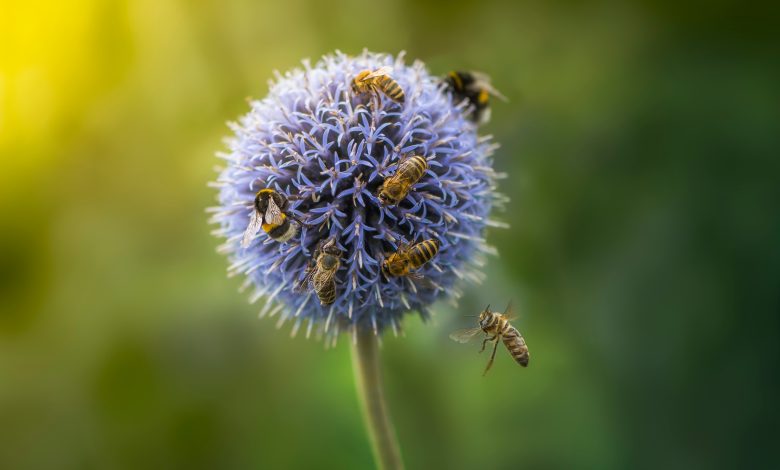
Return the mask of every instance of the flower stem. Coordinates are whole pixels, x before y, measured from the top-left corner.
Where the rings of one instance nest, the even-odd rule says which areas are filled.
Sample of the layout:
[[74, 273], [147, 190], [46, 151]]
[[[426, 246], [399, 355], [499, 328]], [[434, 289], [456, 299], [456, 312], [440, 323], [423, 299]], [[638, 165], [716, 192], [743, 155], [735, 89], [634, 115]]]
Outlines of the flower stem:
[[378, 340], [371, 330], [359, 330], [356, 339], [352, 344], [353, 367], [358, 395], [361, 404], [362, 412], [377, 465], [380, 470], [400, 470], [404, 469], [399, 447], [392, 422], [385, 401], [378, 350]]

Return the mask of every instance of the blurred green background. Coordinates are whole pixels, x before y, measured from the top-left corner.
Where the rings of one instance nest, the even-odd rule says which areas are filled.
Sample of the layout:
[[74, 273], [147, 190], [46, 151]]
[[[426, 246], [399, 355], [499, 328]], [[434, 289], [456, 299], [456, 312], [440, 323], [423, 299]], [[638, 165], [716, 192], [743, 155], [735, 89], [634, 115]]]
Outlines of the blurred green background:
[[[455, 67], [486, 71], [511, 102], [494, 104], [493, 121], [483, 129], [502, 143], [495, 166], [511, 175], [501, 188], [513, 201], [500, 217], [513, 227], [487, 233], [502, 255], [489, 261], [487, 284], [471, 287], [457, 312], [442, 303], [431, 325], [410, 316], [405, 338], [385, 337], [383, 350], [389, 398], [408, 468], [777, 468], [780, 305], [780, 188], [777, 175], [780, 99], [775, 14], [757, 4], [741, 7], [722, 2], [512, 1], [419, 3], [414, 1], [285, 2], [144, 0], [130, 1], [73, 0], [68, 2], [1, 0], [0, 19], [0, 469], [163, 468], [371, 468], [372, 460], [356, 402], [346, 340], [333, 351], [256, 319], [258, 308], [237, 292], [240, 280], [225, 278], [226, 260], [217, 255], [203, 208], [213, 204], [214, 155], [228, 131], [224, 123], [247, 111], [246, 96], [263, 97], [273, 69], [284, 70], [333, 50], [406, 52], [440, 74]], [[480, 376], [486, 357], [446, 337], [488, 302], [498, 306], [513, 298], [534, 360], [522, 371], [502, 352], [488, 377]]]

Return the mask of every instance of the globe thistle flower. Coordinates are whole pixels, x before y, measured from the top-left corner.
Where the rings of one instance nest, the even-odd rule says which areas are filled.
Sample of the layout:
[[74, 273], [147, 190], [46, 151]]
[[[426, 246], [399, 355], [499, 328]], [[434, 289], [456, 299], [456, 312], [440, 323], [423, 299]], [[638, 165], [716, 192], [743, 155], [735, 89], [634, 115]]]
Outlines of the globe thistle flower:
[[[244, 288], [251, 288], [251, 301], [267, 297], [260, 315], [279, 315], [278, 325], [293, 321], [293, 336], [304, 323], [307, 337], [314, 331], [334, 341], [339, 332], [365, 330], [378, 334], [389, 327], [397, 334], [404, 314], [416, 311], [426, 320], [433, 302], [444, 297], [455, 301], [460, 295], [459, 281], [480, 282], [484, 254], [492, 251], [483, 238], [491, 208], [499, 201], [491, 156], [495, 146], [488, 137], [478, 137], [476, 125], [468, 118], [468, 103], [456, 101], [439, 78], [431, 75], [420, 61], [405, 65], [402, 54], [395, 56], [365, 52], [354, 58], [341, 53], [324, 56], [315, 66], [304, 60], [303, 66], [275, 78], [265, 99], [251, 101], [251, 111], [230, 126], [234, 134], [228, 141], [229, 151], [220, 155], [227, 163], [217, 180], [219, 206], [212, 208], [212, 222], [220, 226], [214, 233], [226, 240], [218, 249], [230, 258], [229, 275], [245, 275]], [[292, 238], [282, 244], [261, 231], [245, 248], [240, 243], [254, 210], [253, 203], [257, 190], [270, 188], [289, 199], [289, 214], [304, 222]], [[335, 276], [336, 299], [331, 305], [321, 305], [315, 291], [296, 289], [303, 279], [319, 242], [330, 238], [342, 253], [340, 267]], [[408, 277], [389, 277], [382, 272], [382, 261], [403, 244], [430, 239], [439, 240], [439, 253], [418, 271], [427, 280], [423, 283]], [[396, 171], [399, 161], [414, 155], [424, 156], [429, 168], [398, 205], [383, 205], [377, 197], [378, 188]], [[402, 89], [406, 98], [400, 104], [382, 94], [355, 94], [351, 82], [361, 71], [390, 67], [392, 77]]]

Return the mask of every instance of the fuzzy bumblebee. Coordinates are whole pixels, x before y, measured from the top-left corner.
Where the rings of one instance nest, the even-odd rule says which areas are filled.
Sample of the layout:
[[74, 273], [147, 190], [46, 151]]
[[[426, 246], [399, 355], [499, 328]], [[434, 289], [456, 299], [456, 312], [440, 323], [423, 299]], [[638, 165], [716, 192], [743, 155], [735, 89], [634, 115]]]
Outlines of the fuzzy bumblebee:
[[[492, 251], [483, 238], [491, 209], [499, 199], [491, 156], [494, 146], [487, 137], [480, 138], [465, 106], [451, 96], [442, 80], [430, 74], [420, 61], [407, 66], [402, 57], [365, 52], [354, 58], [338, 52], [277, 77], [266, 98], [251, 102], [251, 111], [230, 127], [235, 134], [229, 141], [229, 151], [219, 155], [227, 162], [217, 178], [218, 206], [210, 209], [216, 235], [225, 239], [219, 250], [230, 258], [229, 274], [244, 276], [252, 301], [266, 297], [261, 315], [278, 315], [280, 325], [291, 320], [294, 334], [301, 327], [333, 340], [340, 332], [371, 328], [377, 334], [389, 327], [397, 333], [405, 313], [416, 312], [427, 319], [432, 302], [442, 298], [457, 299], [461, 294], [457, 281], [481, 281], [480, 267], [484, 254]], [[316, 249], [323, 240], [330, 240], [341, 255], [335, 277], [335, 300], [327, 305], [320, 302], [315, 291], [295, 289], [307, 276]], [[299, 220], [289, 238], [270, 236], [267, 230], [257, 230], [242, 244], [249, 225], [258, 211], [254, 202], [260, 190], [270, 190], [283, 196], [285, 219]], [[413, 276], [389, 276], [381, 269], [386, 259], [399, 249], [426, 240], [436, 240], [438, 253], [414, 273], [428, 282], [418, 283]], [[398, 163], [417, 155], [426, 161], [424, 172], [395, 204], [384, 204], [378, 196], [385, 181], [390, 180], [398, 169]], [[384, 94], [354, 93], [354, 78], [364, 70], [384, 70], [403, 91], [404, 101], [394, 100]]]

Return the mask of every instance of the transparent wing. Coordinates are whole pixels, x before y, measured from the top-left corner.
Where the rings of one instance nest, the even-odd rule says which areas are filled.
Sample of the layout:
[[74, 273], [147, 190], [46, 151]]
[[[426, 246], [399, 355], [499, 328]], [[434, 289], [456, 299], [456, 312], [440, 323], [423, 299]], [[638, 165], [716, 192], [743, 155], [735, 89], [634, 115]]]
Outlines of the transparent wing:
[[437, 287], [435, 283], [423, 275], [417, 272], [409, 272], [406, 277], [408, 278], [417, 285], [423, 288], [428, 289], [432, 289]]
[[478, 326], [473, 328], [469, 328], [457, 330], [450, 334], [450, 338], [455, 341], [461, 343], [466, 343], [477, 334], [482, 331]]
[[328, 284], [332, 282], [335, 276], [336, 270], [324, 271], [320, 270], [317, 274], [313, 276], [312, 280], [315, 291], [321, 290]]
[[393, 68], [389, 66], [384, 66], [370, 73], [366, 78], [373, 78], [384, 75], [389, 75], [393, 72]]
[[301, 293], [307, 291], [310, 285], [311, 281], [316, 269], [312, 264], [309, 264], [306, 269], [304, 276], [304, 278], [299, 280], [296, 284], [294, 288], [294, 292]]
[[280, 225], [284, 220], [282, 216], [282, 211], [276, 204], [272, 198], [268, 198], [268, 207], [264, 216], [265, 223], [272, 225]]
[[490, 94], [496, 97], [505, 102], [509, 102], [508, 98], [501, 93], [491, 85], [488, 85], [486, 88]]
[[406, 241], [407, 240], [402, 240], [398, 245], [396, 252], [398, 255], [403, 257], [408, 251], [411, 247], [411, 244]]
[[512, 302], [509, 302], [503, 314], [503, 316], [506, 320], [511, 322], [512, 321], [516, 320], [518, 317], [516, 313], [514, 311]]
[[248, 247], [251, 243], [254, 237], [261, 227], [263, 218], [256, 210], [253, 211], [251, 216], [250, 221], [243, 235], [243, 238], [241, 244], [242, 248]]
[[496, 89], [492, 86], [490, 78], [487, 74], [480, 72], [471, 72], [479, 86], [485, 88], [491, 95], [495, 96], [503, 101], [507, 102], [509, 100]]

